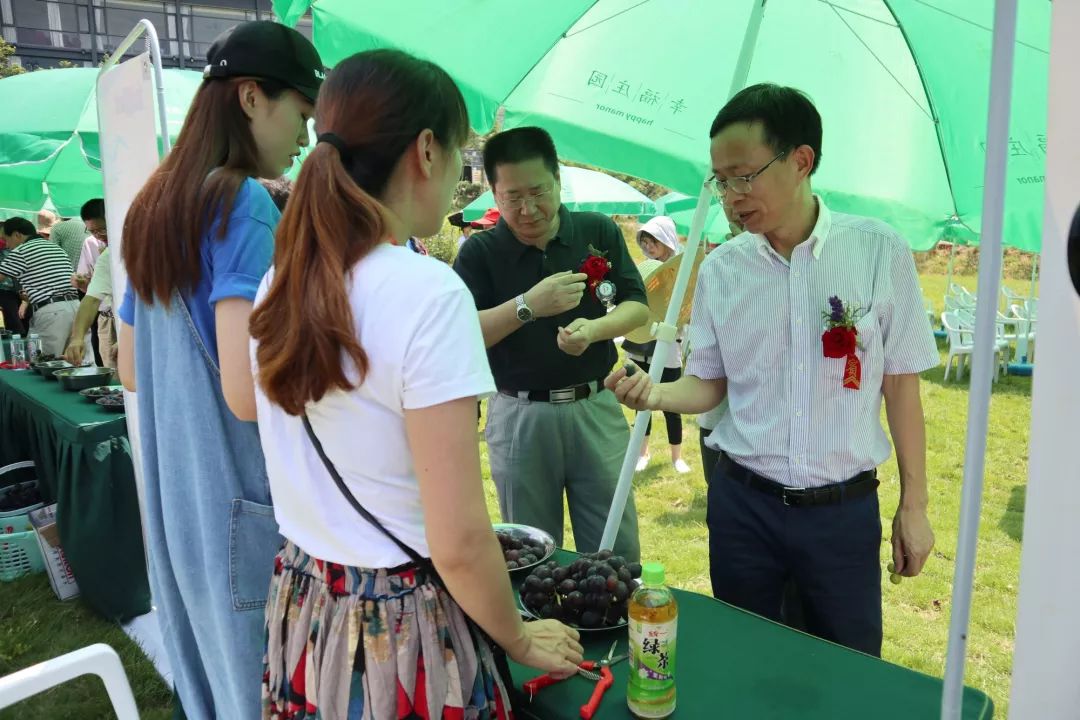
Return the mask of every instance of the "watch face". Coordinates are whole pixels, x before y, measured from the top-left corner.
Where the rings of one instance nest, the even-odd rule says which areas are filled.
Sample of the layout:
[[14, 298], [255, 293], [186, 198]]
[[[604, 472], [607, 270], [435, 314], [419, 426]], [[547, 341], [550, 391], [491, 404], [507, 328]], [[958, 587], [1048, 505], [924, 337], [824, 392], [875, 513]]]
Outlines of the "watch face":
[[522, 322], [530, 322], [533, 318], [533, 313], [528, 307], [522, 306], [517, 309], [517, 315], [518, 319]]

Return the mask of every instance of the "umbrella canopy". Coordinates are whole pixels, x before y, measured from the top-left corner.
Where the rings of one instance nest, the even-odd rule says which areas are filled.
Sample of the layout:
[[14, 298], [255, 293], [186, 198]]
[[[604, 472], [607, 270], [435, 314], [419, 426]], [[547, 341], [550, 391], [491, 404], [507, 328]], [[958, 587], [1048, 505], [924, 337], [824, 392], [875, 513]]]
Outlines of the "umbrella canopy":
[[[0, 117], [0, 206], [24, 211], [41, 209], [49, 197], [60, 215], [75, 215], [85, 200], [103, 195], [96, 104], [96, 82], [100, 71], [94, 68], [70, 68], [27, 73], [0, 80], [0, 97], [9, 108], [18, 108]], [[167, 69], [164, 73], [169, 130], [173, 137], [177, 136], [192, 99], [202, 80], [200, 72]]]
[[[431, 59], [448, 70], [463, 90], [474, 126], [482, 132], [492, 127], [498, 105], [505, 106], [505, 126], [540, 125], [552, 132], [562, 157], [645, 178], [695, 197], [708, 170], [708, 128], [725, 98], [754, 1], [748, 0], [671, 0], [646, 4], [636, 0], [519, 0], [405, 0], [374, 6], [352, 0], [274, 0], [276, 14], [290, 20], [312, 9], [315, 42], [327, 64], [372, 47], [397, 47]], [[980, 230], [993, 4], [992, 0], [769, 0], [747, 82], [772, 81], [804, 89], [815, 102], [825, 120], [822, 162], [813, 184], [836, 210], [880, 217], [899, 229], [916, 250], [930, 249], [953, 216], [977, 235]], [[1050, 2], [1025, 0], [1020, 5], [1004, 238], [1008, 245], [1036, 251], [1041, 243]], [[463, 38], [476, 38], [482, 53], [463, 50]]]
[[[592, 211], [607, 214], [628, 214], [632, 215], [655, 214], [656, 209], [652, 200], [628, 184], [602, 172], [569, 166], [560, 166], [561, 202], [571, 211]], [[496, 206], [492, 192], [488, 190], [463, 209], [464, 221], [478, 220], [489, 208]]]

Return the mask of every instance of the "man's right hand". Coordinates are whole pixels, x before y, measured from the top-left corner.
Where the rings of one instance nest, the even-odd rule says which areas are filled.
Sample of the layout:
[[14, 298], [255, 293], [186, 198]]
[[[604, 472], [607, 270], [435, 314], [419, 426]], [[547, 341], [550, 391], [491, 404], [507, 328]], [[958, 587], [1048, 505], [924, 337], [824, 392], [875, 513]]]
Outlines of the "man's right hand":
[[585, 282], [588, 276], [583, 273], [573, 273], [569, 271], [564, 271], [547, 277], [525, 293], [525, 302], [532, 311], [535, 317], [549, 317], [561, 314], [578, 306], [585, 290]]
[[661, 392], [659, 386], [653, 384], [648, 374], [635, 365], [633, 374], [628, 376], [626, 367], [621, 367], [607, 377], [604, 382], [606, 388], [613, 391], [618, 402], [634, 410], [659, 410], [661, 402]]
[[82, 366], [85, 356], [85, 338], [76, 338], [70, 340], [64, 352], [64, 359], [74, 366]]

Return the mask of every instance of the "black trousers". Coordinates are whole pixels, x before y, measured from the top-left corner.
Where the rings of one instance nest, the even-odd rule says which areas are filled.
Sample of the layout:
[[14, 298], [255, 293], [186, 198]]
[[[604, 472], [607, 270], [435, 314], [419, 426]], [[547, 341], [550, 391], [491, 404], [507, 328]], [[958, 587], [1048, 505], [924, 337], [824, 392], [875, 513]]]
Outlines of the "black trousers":
[[882, 630], [880, 544], [882, 535], [877, 493], [839, 504], [808, 507], [785, 506], [781, 500], [727, 478], [724, 463], [718, 463], [708, 490], [707, 522], [709, 530], [711, 580], [714, 597], [780, 623], [784, 621], [785, 585], [792, 580], [797, 588], [806, 632], [880, 658]]
[[2, 314], [5, 329], [10, 331], [15, 334], [19, 334], [25, 337], [27, 328], [19, 317], [18, 312], [21, 300], [17, 292], [9, 290], [0, 290], [0, 314]]
[[[681, 415], [676, 413], [663, 412], [669, 445], [681, 445], [683, 441], [683, 428]], [[681, 378], [681, 368], [664, 368], [661, 378], [662, 383], [673, 382]], [[650, 366], [648, 361], [635, 361], [642, 371], [648, 373]], [[651, 415], [645, 437], [651, 436], [652, 424]]]

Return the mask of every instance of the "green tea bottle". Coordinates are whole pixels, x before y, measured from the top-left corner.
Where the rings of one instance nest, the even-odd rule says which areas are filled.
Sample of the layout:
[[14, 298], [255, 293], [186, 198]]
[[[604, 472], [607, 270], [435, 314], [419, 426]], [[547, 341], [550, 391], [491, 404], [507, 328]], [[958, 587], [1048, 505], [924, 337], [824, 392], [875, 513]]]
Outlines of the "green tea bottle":
[[669, 717], [676, 708], [675, 669], [678, 608], [674, 596], [665, 585], [664, 565], [657, 563], [645, 563], [642, 572], [642, 584], [631, 596], [628, 606], [630, 662], [627, 698], [630, 711], [635, 717], [649, 720]]

